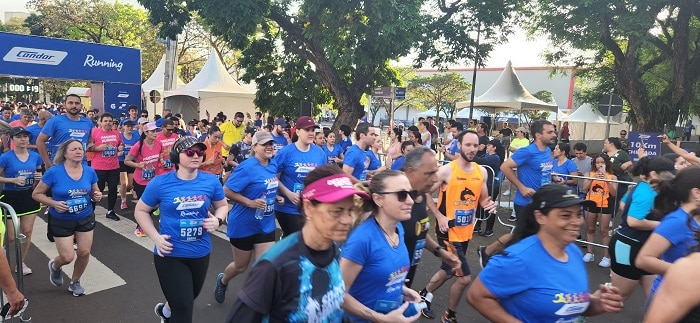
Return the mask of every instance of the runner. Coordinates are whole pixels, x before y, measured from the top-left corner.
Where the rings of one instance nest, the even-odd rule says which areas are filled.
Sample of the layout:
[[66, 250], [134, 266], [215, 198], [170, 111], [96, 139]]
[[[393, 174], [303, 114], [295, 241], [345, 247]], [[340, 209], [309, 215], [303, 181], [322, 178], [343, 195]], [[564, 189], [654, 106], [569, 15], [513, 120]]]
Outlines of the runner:
[[[209, 233], [217, 229], [224, 222], [228, 207], [222, 188], [215, 176], [198, 170], [205, 156], [206, 146], [193, 137], [186, 136], [177, 140], [173, 145], [169, 157], [173, 164], [177, 166], [176, 170], [154, 178], [147, 186], [135, 208], [134, 217], [147, 235], [155, 243], [153, 259], [156, 271], [166, 303], [158, 303], [155, 308], [156, 315], [164, 322], [192, 322], [194, 300], [200, 292], [206, 277], [211, 249], [211, 238]], [[159, 229], [155, 228], [149, 213], [158, 205], [161, 210]], [[209, 213], [209, 208], [213, 208], [214, 216]], [[185, 186], [187, 191], [183, 192]]]
[[[54, 238], [58, 254], [55, 258], [49, 260], [48, 265], [50, 272], [50, 283], [55, 286], [61, 286], [63, 282], [61, 267], [70, 263], [76, 258], [71, 279], [68, 289], [76, 297], [84, 294], [85, 290], [80, 283], [80, 279], [88, 264], [93, 238], [93, 230], [95, 226], [95, 218], [93, 206], [91, 201], [99, 202], [102, 196], [97, 184], [97, 175], [93, 169], [83, 164], [84, 155], [83, 142], [77, 139], [70, 139], [59, 146], [54, 157], [54, 167], [48, 169], [35, 189], [32, 196], [35, 200], [47, 206], [49, 210], [48, 230]], [[77, 251], [73, 247], [74, 239], [77, 244]], [[51, 197], [46, 196], [51, 191]]]
[[343, 157], [343, 150], [340, 146], [336, 144], [336, 135], [334, 132], [328, 131], [325, 136], [326, 142], [322, 147], [323, 150], [326, 154], [328, 161], [328, 165], [337, 165], [342, 163]]
[[[28, 150], [30, 132], [20, 127], [15, 127], [8, 131], [15, 149], [0, 155], [0, 183], [4, 183], [2, 194], [0, 201], [8, 204], [13, 207], [20, 221], [19, 225], [21, 233], [26, 237], [21, 245], [22, 275], [28, 275], [33, 272], [25, 263], [31, 242], [36, 215], [41, 209], [40, 203], [32, 199], [32, 191], [42, 178], [40, 170], [42, 161], [38, 153]], [[7, 218], [7, 235], [12, 242], [15, 236], [12, 220]]]
[[[437, 174], [438, 179], [433, 187], [434, 191], [439, 189], [437, 208], [430, 198], [428, 202], [428, 207], [435, 216], [437, 220], [436, 232], [439, 244], [449, 252], [454, 254], [461, 260], [461, 268], [453, 271], [449, 264], [443, 263], [439, 271], [434, 274], [425, 288], [421, 290], [420, 294], [428, 306], [422, 310], [423, 316], [431, 319], [435, 317], [428, 300], [432, 298], [432, 293], [450, 279], [456, 277], [455, 281], [451, 287], [447, 310], [442, 318], [442, 322], [456, 322], [456, 311], [463, 294], [470, 282], [470, 269], [466, 259], [466, 253], [469, 242], [473, 237], [476, 207], [478, 203], [486, 212], [493, 213], [497, 209], [489, 194], [486, 182], [488, 176], [486, 170], [473, 161], [478, 150], [479, 142], [476, 132], [468, 130], [459, 134], [457, 139], [460, 144], [460, 155], [456, 160], [440, 167]], [[449, 221], [454, 222], [454, 227], [450, 227]]]
[[347, 149], [343, 163], [343, 171], [352, 177], [354, 181], [363, 181], [369, 179], [367, 169], [369, 165], [369, 158], [367, 157], [365, 152], [369, 146], [375, 142], [376, 136], [375, 128], [366, 122], [362, 122], [357, 125], [356, 131], [355, 129], [356, 144]]
[[[163, 149], [161, 142], [156, 139], [158, 135], [157, 131], [158, 127], [153, 122], [145, 124], [142, 128], [143, 132], [140, 137], [138, 142], [132, 147], [124, 162], [126, 166], [132, 167], [135, 169], [133, 177], [134, 179], [134, 190], [138, 199], [142, 196], [146, 186], [154, 177], [163, 173], [162, 166], [160, 159]], [[141, 227], [137, 224], [134, 234], [141, 237], [146, 236]]]
[[201, 170], [211, 174], [215, 175], [220, 182], [222, 181], [224, 159], [222, 154], [223, 144], [221, 140], [222, 135], [218, 127], [214, 126], [209, 129], [207, 139], [203, 140], [207, 148], [207, 154], [205, 160], [201, 166]]
[[396, 159], [394, 161], [391, 166], [392, 171], [393, 170], [399, 170], [403, 169], [404, 164], [405, 160], [405, 156], [411, 151], [416, 148], [414, 143], [411, 141], [405, 141], [401, 143], [400, 149], [401, 155]]
[[125, 164], [125, 158], [129, 153], [132, 147], [139, 141], [140, 137], [138, 130], [133, 130], [133, 123], [129, 120], [123, 121], [122, 128], [121, 139], [124, 146], [123, 153], [119, 156], [120, 174], [120, 191], [121, 201], [120, 208], [123, 210], [128, 208], [127, 199], [127, 190], [131, 189], [134, 199], [137, 199], [137, 195], [133, 187], [133, 174], [135, 169]]
[[120, 217], [113, 211], [116, 204], [120, 170], [119, 163], [119, 156], [123, 155], [124, 144], [121, 140], [121, 134], [117, 131], [112, 129], [113, 125], [113, 119], [110, 113], [104, 113], [99, 117], [100, 128], [93, 129], [88, 145], [88, 151], [96, 152], [92, 161], [92, 168], [96, 171], [98, 178], [98, 186], [101, 192], [104, 190], [106, 181], [109, 191], [106, 218], [116, 221], [120, 221]]
[[246, 270], [252, 257], [259, 258], [275, 243], [275, 225], [274, 209], [277, 202], [278, 189], [277, 168], [275, 164], [270, 163], [274, 150], [273, 146], [274, 140], [268, 132], [260, 131], [253, 136], [252, 147], [252, 157], [243, 162], [235, 168], [225, 185], [224, 191], [229, 199], [234, 202], [233, 207], [229, 213], [229, 218], [227, 222], [232, 224], [227, 227], [227, 235], [230, 240], [234, 260], [227, 265], [223, 273], [218, 274], [214, 294], [217, 302], [222, 304], [225, 300], [225, 295], [229, 281]]
[[542, 187], [533, 195], [533, 200], [522, 213], [515, 230], [503, 253], [493, 256], [486, 267], [482, 270], [467, 294], [467, 301], [490, 322], [575, 322], [582, 320], [582, 316], [590, 316], [606, 313], [616, 313], [621, 311], [622, 303], [617, 287], [601, 285], [595, 293], [589, 293], [588, 280], [580, 249], [573, 243], [576, 239], [583, 221], [580, 216], [580, 205], [592, 203], [578, 198], [574, 191], [564, 186], [550, 184]]
[[170, 159], [170, 152], [171, 148], [174, 143], [180, 136], [175, 132], [176, 128], [175, 128], [173, 120], [168, 119], [163, 122], [163, 126], [162, 131], [158, 134], [156, 139], [160, 142], [163, 149], [161, 154], [160, 161], [162, 164], [162, 171], [167, 172], [174, 171], [175, 169], [173, 164]]
[[66, 115], [60, 115], [50, 118], [42, 129], [36, 141], [37, 147], [47, 169], [53, 166], [50, 156], [55, 156], [54, 152], [63, 143], [70, 139], [77, 139], [83, 143], [83, 151], [87, 147], [88, 141], [91, 136], [93, 125], [92, 121], [79, 115], [82, 110], [82, 104], [79, 96], [74, 94], [68, 94], [65, 99], [66, 111]]
[[386, 170], [376, 174], [370, 183], [373, 203], [373, 215], [353, 230], [344, 246], [340, 266], [346, 290], [343, 306], [347, 319], [353, 322], [412, 322], [418, 320], [420, 313], [404, 318], [404, 312], [411, 303], [420, 303], [420, 296], [413, 290], [403, 284], [409, 270], [410, 262], [404, 239], [404, 227], [398, 222], [410, 219], [412, 207], [417, 193], [410, 190], [410, 182], [400, 171]]

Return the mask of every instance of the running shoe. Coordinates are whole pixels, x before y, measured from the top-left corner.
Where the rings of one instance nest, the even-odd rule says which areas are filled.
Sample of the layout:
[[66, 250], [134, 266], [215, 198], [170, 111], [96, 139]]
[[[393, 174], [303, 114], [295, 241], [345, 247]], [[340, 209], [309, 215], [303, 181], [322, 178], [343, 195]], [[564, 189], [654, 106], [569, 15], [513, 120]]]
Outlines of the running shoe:
[[504, 196], [509, 196], [511, 192], [510, 190], [507, 190], [501, 194]]
[[510, 222], [515, 222], [517, 218], [516, 217], [515, 215], [511, 215], [508, 220]]
[[490, 237], [494, 235], [494, 234], [493, 230], [486, 230], [479, 234], [482, 236], [485, 237]]
[[159, 317], [161, 323], [165, 323], [169, 322], [169, 317], [165, 317], [165, 316], [163, 313], [163, 309], [165, 305], [164, 303], [157, 303], [154, 309], [155, 314]]
[[442, 317], [441, 323], [457, 323], [457, 320], [455, 316], [449, 316], [447, 312], [446, 311]]
[[223, 303], [225, 300], [225, 296], [227, 288], [227, 285], [223, 284], [222, 281], [224, 275], [223, 273], [219, 273], [216, 280], [216, 285], [214, 293], [215, 299], [218, 303]]
[[22, 263], [22, 272], [24, 276], [29, 275], [33, 273], [32, 269], [29, 267], [24, 263]]
[[591, 253], [586, 253], [583, 258], [583, 261], [586, 263], [595, 261], [594, 260], [594, 255]]
[[114, 221], [119, 221], [120, 219], [120, 217], [113, 211], [111, 210], [107, 212], [106, 217], [106, 218], [110, 219]]
[[482, 269], [486, 266], [490, 258], [486, 251], [487, 247], [488, 246], [479, 246], [477, 250], [477, 252], [479, 259], [479, 263]]
[[71, 281], [69, 284], [68, 291], [72, 292], [73, 296], [77, 297], [81, 296], [85, 294], [85, 289], [80, 285], [80, 281]]
[[427, 307], [421, 310], [421, 315], [426, 318], [429, 319], [434, 319], [435, 317], [435, 315], [432, 309], [431, 308], [431, 303], [425, 300], [425, 299], [422, 295], [421, 299], [425, 302], [426, 306]]
[[135, 228], [134, 234], [140, 237], [146, 237], [146, 235], [144, 231], [139, 227], [141, 226], [137, 226], [136, 230]]
[[132, 196], [134, 199], [138, 199], [137, 193], [136, 191], [132, 189]]
[[50, 271], [50, 283], [55, 286], [61, 286], [63, 283], [62, 270], [60, 269], [54, 269], [54, 261], [53, 259], [48, 262], [48, 264]]
[[128, 207], [126, 199], [122, 199], [121, 202], [120, 206], [121, 210], [127, 209]]
[[599, 263], [598, 265], [601, 267], [605, 268], [609, 268], [611, 266], [611, 262], [610, 258], [606, 257], [603, 257]]

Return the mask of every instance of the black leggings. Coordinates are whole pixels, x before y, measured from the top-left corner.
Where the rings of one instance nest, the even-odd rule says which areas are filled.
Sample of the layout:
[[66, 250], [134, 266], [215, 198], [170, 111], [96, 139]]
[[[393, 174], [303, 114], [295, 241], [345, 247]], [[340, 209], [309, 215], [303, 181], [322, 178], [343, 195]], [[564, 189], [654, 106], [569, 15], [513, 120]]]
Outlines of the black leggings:
[[204, 283], [209, 263], [209, 254], [203, 257], [197, 258], [161, 257], [154, 253], [154, 264], [163, 293], [169, 305], [171, 312], [170, 323], [191, 323], [193, 319], [193, 310], [194, 300], [200, 293]]
[[117, 190], [120, 181], [119, 174], [119, 169], [112, 170], [95, 170], [98, 180], [97, 184], [101, 193], [105, 187], [105, 182], [107, 183], [108, 191], [108, 201], [107, 210], [112, 212], [116, 204], [117, 196], [118, 195]]
[[276, 218], [279, 224], [284, 236], [285, 237], [295, 232], [300, 231], [303, 226], [305, 222], [305, 218], [301, 215], [297, 214], [292, 214], [276, 211], [275, 212]]

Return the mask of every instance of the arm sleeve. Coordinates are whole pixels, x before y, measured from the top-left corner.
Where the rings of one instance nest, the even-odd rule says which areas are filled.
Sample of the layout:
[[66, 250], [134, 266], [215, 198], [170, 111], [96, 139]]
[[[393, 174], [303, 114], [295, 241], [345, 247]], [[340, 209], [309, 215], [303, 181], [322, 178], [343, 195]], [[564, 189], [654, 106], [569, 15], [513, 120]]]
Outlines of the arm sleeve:
[[526, 146], [516, 150], [516, 152], [511, 155], [511, 159], [519, 166], [526, 162], [527, 160], [531, 158], [530, 153], [530, 152], [527, 148], [527, 146]]
[[495, 256], [490, 259], [488, 265], [479, 274], [479, 278], [487, 289], [495, 296], [499, 299], [504, 299], [527, 290], [530, 286], [530, 281], [522, 278], [529, 276], [526, 263], [519, 257], [508, 255], [504, 255], [500, 254]]
[[[278, 280], [276, 268], [270, 261], [262, 260], [253, 267], [242, 288], [239, 293], [239, 302], [241, 302], [252, 311], [265, 315], [269, 314], [272, 308], [276, 303], [276, 296], [279, 296], [276, 290], [276, 283]], [[245, 320], [236, 320], [239, 322], [245, 322]]]
[[41, 130], [41, 134], [42, 133], [46, 134], [49, 138], [53, 136], [55, 124], [57, 120], [58, 119], [52, 118], [51, 118], [47, 120], [44, 126]]
[[246, 162], [236, 167], [231, 174], [225, 184], [226, 187], [235, 192], [240, 193], [248, 186], [249, 182], [250, 176], [246, 176], [246, 172], [249, 171]]
[[[369, 243], [368, 239], [363, 239], [363, 232], [356, 229], [347, 241], [345, 245], [343, 246], [342, 257], [352, 261], [364, 267], [368, 258], [370, 254], [370, 250]], [[365, 221], [373, 221], [375, 220], [369, 219]]]

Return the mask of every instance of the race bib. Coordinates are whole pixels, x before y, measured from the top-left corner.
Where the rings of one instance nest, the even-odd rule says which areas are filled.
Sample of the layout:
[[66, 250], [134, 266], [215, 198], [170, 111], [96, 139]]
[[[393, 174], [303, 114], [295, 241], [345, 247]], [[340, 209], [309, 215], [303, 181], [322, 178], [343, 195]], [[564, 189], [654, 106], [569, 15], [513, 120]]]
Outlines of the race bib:
[[420, 264], [424, 247], [425, 247], [425, 239], [421, 239], [416, 242], [415, 248], [411, 264], [411, 266], [414, 266]]
[[201, 239], [203, 235], [203, 219], [179, 219], [180, 227], [180, 240], [186, 242], [196, 241]]
[[148, 180], [152, 179], [155, 175], [155, 169], [143, 169], [142, 172], [142, 179], [144, 180]]
[[471, 224], [473, 222], [475, 211], [474, 209], [470, 209], [468, 210], [455, 210], [454, 220], [455, 226], [467, 226]]
[[165, 159], [164, 162], [164, 169], [170, 169], [174, 166], [173, 165], [170, 159]]
[[67, 202], [68, 210], [69, 213], [79, 213], [87, 209], [88, 205], [88, 200], [84, 197], [78, 197], [80, 198], [76, 198], [65, 201]]
[[300, 194], [300, 193], [303, 189], [304, 188], [303, 184], [297, 183], [295, 183], [294, 186], [294, 190], [293, 190], [295, 194]]
[[263, 216], [272, 216], [274, 212], [275, 202], [276, 204], [276, 198], [272, 197], [274, 198], [267, 198], [265, 208], [263, 212]]
[[367, 174], [366, 170], [364, 171], [360, 174], [360, 176], [359, 180], [364, 181], [367, 179]]
[[117, 148], [113, 146], [109, 146], [104, 150], [102, 152], [102, 157], [113, 157], [117, 156]]

